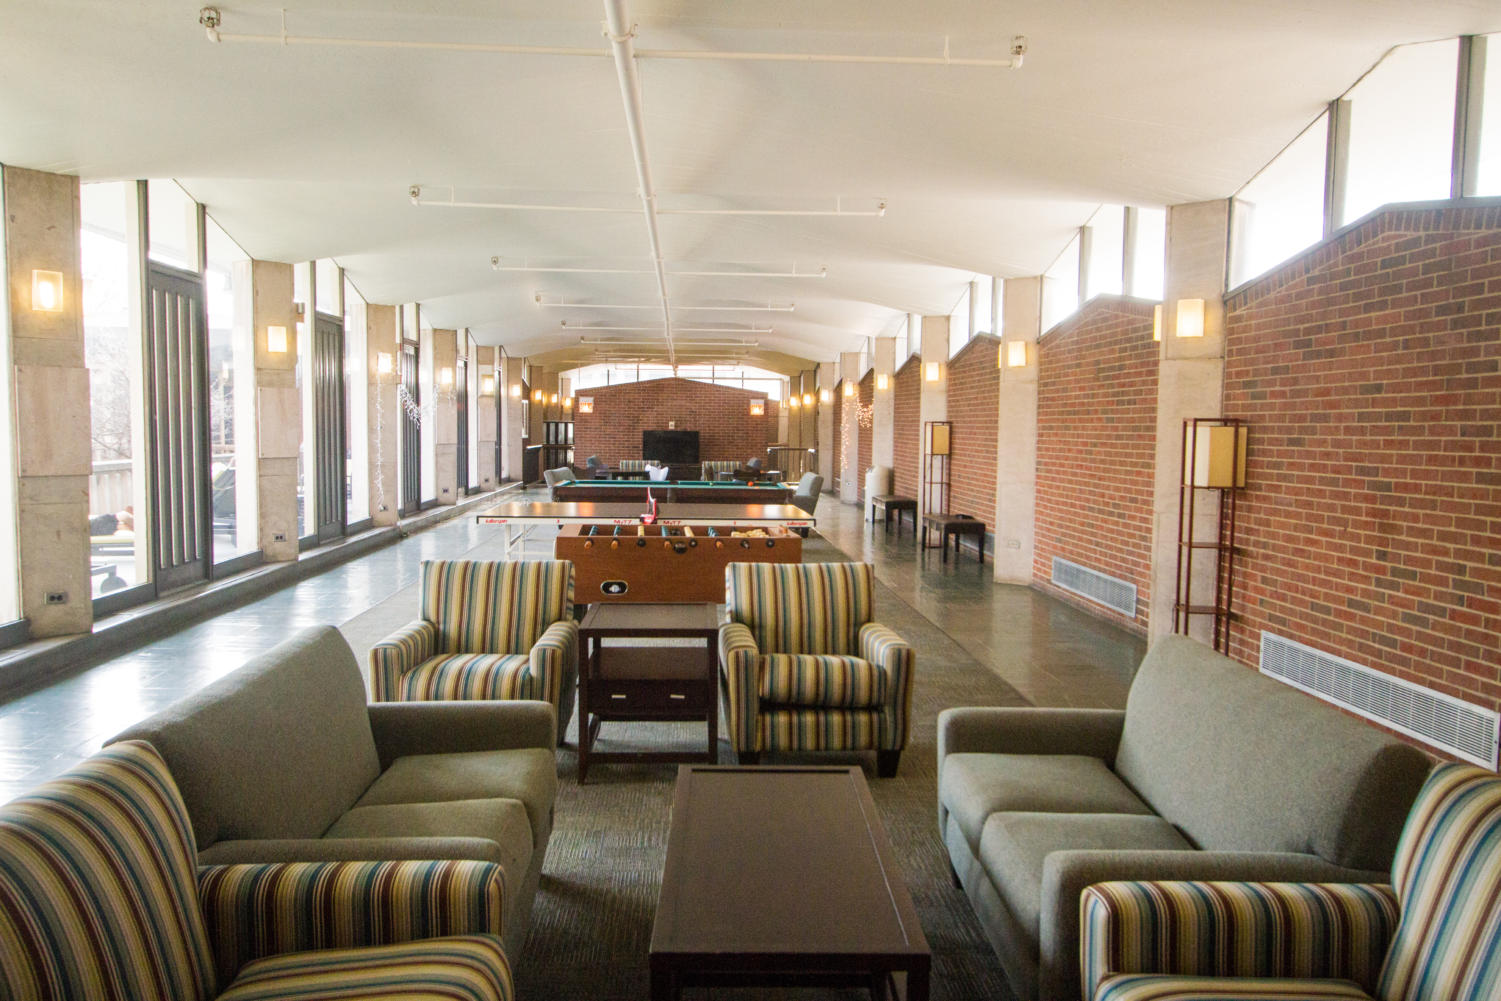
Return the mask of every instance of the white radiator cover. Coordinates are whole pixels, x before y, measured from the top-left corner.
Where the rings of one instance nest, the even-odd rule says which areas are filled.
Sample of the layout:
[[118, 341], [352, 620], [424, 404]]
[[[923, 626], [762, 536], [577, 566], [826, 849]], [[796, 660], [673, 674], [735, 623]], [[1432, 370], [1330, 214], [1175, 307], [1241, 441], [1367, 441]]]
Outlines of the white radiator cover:
[[1501, 714], [1424, 687], [1263, 630], [1260, 647], [1260, 672], [1336, 705], [1468, 761], [1496, 770], [1501, 739]]
[[1062, 558], [1054, 556], [1052, 563], [1051, 581], [1059, 587], [1095, 602], [1130, 618], [1136, 616], [1137, 587], [1133, 584]]

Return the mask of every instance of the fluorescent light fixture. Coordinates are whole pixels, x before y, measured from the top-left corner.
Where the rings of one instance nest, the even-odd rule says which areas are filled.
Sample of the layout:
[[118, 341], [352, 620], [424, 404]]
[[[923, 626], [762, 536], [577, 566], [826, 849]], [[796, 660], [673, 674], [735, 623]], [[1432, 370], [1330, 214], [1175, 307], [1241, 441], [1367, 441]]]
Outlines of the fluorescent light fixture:
[[269, 325], [267, 329], [267, 352], [275, 354], [283, 354], [287, 352], [288, 348], [287, 328], [283, 325]]
[[1176, 335], [1181, 338], [1199, 338], [1205, 335], [1205, 301], [1199, 297], [1192, 299], [1180, 299], [1177, 303], [1177, 318]]
[[63, 288], [63, 276], [61, 272], [49, 270], [32, 270], [32, 310], [43, 312], [62, 312], [64, 303]]

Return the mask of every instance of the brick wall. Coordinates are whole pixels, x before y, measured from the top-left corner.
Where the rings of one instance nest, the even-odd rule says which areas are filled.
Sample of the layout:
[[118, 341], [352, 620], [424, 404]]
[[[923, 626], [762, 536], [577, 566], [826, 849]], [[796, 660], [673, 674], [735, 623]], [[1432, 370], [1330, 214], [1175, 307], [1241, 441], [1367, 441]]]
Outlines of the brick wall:
[[921, 368], [918, 356], [913, 354], [895, 374], [893, 392], [894, 450], [893, 492], [898, 495], [915, 498], [919, 497], [921, 479], [920, 474], [920, 426]]
[[984, 335], [973, 337], [950, 361], [948, 367], [947, 414], [951, 425], [950, 512], [969, 514], [985, 522], [990, 532], [994, 531], [999, 392], [1000, 374], [996, 363], [999, 339]]
[[[765, 459], [767, 446], [776, 440], [778, 401], [767, 399], [765, 393], [677, 378], [669, 378], [580, 390], [577, 394], [594, 397], [594, 413], [575, 415], [575, 457], [581, 463], [583, 458], [596, 453], [610, 466], [624, 458], [641, 458], [642, 431], [666, 429], [672, 420], [678, 430], [698, 430], [701, 460], [747, 460], [755, 456]], [[749, 413], [750, 399], [766, 399], [765, 416], [752, 418]]]
[[[829, 445], [832, 449], [832, 483], [826, 482], [823, 489], [838, 494], [840, 491], [840, 482], [845, 436], [842, 432], [844, 415], [843, 380], [839, 380], [832, 389], [832, 432], [833, 440]], [[822, 442], [819, 447], [824, 447]]]
[[[1039, 384], [1034, 579], [1037, 587], [1142, 634], [1146, 633], [1151, 596], [1151, 551], [1158, 352], [1152, 337], [1152, 304], [1115, 296], [1091, 299], [1078, 314], [1054, 328], [1039, 343]], [[1137, 615], [1132, 620], [1050, 584], [1054, 555], [1137, 585]]]
[[1388, 211], [1320, 246], [1227, 299], [1226, 414], [1249, 421], [1248, 485], [1239, 506], [1237, 577], [1231, 655], [1250, 665], [1259, 661], [1260, 632], [1266, 630], [1488, 708], [1501, 710], [1501, 368], [1501, 206]]
[[865, 501], [865, 473], [872, 465], [872, 459], [874, 428], [873, 421], [874, 383], [874, 370], [869, 370], [860, 380], [857, 386], [858, 414], [865, 417], [859, 425], [856, 470], [858, 482], [858, 495], [861, 502]]

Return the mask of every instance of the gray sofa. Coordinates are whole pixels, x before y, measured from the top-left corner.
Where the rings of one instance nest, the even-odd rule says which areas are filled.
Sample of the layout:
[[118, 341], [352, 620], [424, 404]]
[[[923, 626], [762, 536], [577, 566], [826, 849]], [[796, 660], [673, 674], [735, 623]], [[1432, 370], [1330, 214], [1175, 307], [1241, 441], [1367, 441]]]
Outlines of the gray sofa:
[[1380, 881], [1387, 880], [1398, 834], [1431, 762], [1421, 751], [1188, 639], [1176, 635], [1156, 641], [1139, 667], [1124, 710], [1016, 708], [953, 708], [940, 714], [938, 725], [938, 820], [951, 863], [1015, 991], [1022, 1000], [1075, 1001], [1079, 998], [1079, 900], [1086, 885], [1114, 879]]
[[514, 965], [525, 936], [551, 830], [556, 789], [555, 712], [546, 701], [368, 703], [361, 671], [352, 650], [336, 628], [307, 629], [239, 669], [111, 739], [148, 741], [163, 756], [182, 794], [196, 835], [200, 864], [336, 860], [461, 859], [498, 862], [504, 869], [504, 944]]

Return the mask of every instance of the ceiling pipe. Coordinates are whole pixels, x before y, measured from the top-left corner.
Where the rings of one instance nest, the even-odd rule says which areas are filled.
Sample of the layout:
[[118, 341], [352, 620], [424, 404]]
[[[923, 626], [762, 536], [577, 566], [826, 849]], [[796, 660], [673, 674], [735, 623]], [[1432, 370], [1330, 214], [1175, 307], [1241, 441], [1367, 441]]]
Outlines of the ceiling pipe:
[[633, 51], [634, 27], [627, 18], [623, 0], [604, 0], [606, 16], [606, 34], [610, 41], [626, 117], [627, 128], [637, 173], [639, 190], [647, 226], [649, 246], [660, 294], [664, 336], [669, 364], [675, 364], [671, 316], [663, 255], [660, 244], [655, 192], [645, 142], [641, 91]]

